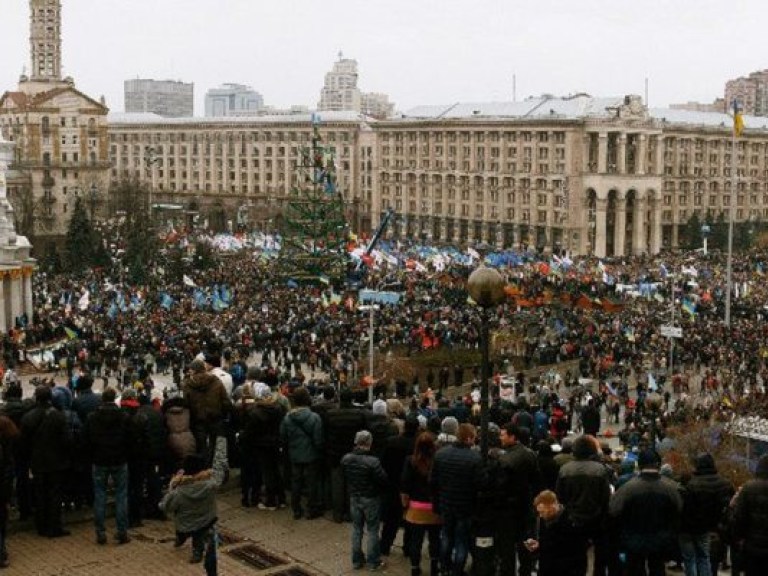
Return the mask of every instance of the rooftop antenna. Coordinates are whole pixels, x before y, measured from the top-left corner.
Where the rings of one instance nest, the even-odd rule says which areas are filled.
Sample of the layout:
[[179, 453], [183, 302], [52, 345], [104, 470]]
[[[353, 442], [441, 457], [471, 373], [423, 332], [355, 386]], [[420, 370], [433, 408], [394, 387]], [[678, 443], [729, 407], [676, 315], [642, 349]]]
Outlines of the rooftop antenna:
[[513, 102], [516, 102], [516, 76], [517, 75], [513, 74]]
[[647, 76], [644, 83], [645, 87], [644, 97], [645, 103], [645, 104], [648, 109], [649, 106], [649, 96], [648, 98], [649, 88], [648, 89], [649, 82]]

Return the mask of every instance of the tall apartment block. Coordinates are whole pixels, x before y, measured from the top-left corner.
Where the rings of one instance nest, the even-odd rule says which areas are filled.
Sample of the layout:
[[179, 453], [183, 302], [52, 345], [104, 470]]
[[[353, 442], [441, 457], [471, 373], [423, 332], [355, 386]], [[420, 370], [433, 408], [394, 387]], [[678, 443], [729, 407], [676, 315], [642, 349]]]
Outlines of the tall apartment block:
[[357, 60], [344, 58], [340, 53], [338, 61], [334, 63], [332, 71], [326, 73], [324, 85], [321, 91], [321, 97], [318, 106], [318, 111], [361, 111], [361, 92], [357, 86], [358, 78]]
[[194, 84], [168, 80], [162, 81], [147, 79], [132, 79], [124, 82], [125, 111], [131, 113], [154, 113], [164, 117], [192, 117], [194, 110]]
[[264, 101], [262, 95], [248, 86], [232, 83], [226, 83], [220, 87], [208, 90], [205, 97], [205, 117], [250, 116], [257, 115], [264, 107]]
[[742, 77], [727, 81], [725, 89], [725, 98], [726, 104], [730, 107], [735, 98], [742, 104], [744, 114], [754, 116], [768, 116], [768, 69], [764, 70], [752, 72], [746, 77]]

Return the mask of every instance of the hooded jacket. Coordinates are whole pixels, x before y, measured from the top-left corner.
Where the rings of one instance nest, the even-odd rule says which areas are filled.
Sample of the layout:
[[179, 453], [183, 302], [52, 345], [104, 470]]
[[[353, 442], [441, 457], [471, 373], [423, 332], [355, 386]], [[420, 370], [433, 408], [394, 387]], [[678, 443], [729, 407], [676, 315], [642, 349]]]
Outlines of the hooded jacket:
[[227, 443], [225, 437], [217, 437], [212, 469], [203, 471], [193, 475], [176, 476], [172, 479], [170, 489], [161, 502], [159, 507], [165, 512], [173, 516], [176, 531], [184, 534], [188, 534], [210, 526], [217, 521], [216, 492], [224, 480], [227, 470]]
[[280, 441], [280, 425], [284, 415], [283, 407], [270, 397], [265, 400], [259, 400], [247, 408], [244, 418], [243, 428], [240, 439], [244, 446], [253, 447], [278, 448]]
[[280, 434], [282, 442], [287, 448], [291, 462], [299, 464], [305, 464], [317, 461], [322, 456], [323, 438], [321, 418], [307, 407], [301, 407], [293, 410], [283, 419], [280, 425]]
[[709, 454], [704, 454], [696, 458], [694, 475], [683, 489], [684, 513], [683, 511], [681, 532], [688, 534], [702, 534], [716, 530], [724, 511], [734, 493], [733, 485], [718, 474], [713, 457]]
[[183, 391], [185, 402], [189, 408], [192, 422], [211, 424], [219, 421], [231, 410], [231, 402], [222, 381], [211, 373], [203, 372], [197, 372], [186, 379], [183, 385]]
[[763, 455], [759, 460], [756, 472], [756, 478], [746, 483], [737, 497], [733, 517], [733, 524], [734, 536], [737, 541], [743, 541], [743, 549], [745, 553], [756, 556], [768, 557], [768, 455]]

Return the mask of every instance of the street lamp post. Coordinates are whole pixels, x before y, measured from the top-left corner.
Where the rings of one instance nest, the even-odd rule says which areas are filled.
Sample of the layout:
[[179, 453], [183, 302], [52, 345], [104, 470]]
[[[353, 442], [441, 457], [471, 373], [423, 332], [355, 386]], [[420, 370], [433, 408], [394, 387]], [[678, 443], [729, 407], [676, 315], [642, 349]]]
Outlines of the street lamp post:
[[481, 264], [469, 277], [467, 286], [469, 294], [481, 310], [481, 352], [482, 356], [481, 403], [481, 457], [486, 461], [488, 454], [489, 402], [489, 388], [490, 372], [488, 310], [502, 302], [505, 297], [503, 278], [497, 270], [485, 266]]

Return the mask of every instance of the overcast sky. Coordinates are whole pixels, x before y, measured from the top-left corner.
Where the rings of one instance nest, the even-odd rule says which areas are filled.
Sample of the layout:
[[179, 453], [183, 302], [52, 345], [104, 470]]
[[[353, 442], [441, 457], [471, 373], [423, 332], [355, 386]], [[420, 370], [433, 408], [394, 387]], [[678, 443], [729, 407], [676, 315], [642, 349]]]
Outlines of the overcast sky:
[[[79, 89], [94, 97], [105, 96], [112, 111], [123, 111], [123, 80], [131, 78], [175, 79], [195, 83], [195, 115], [202, 115], [204, 92], [225, 82], [248, 84], [261, 93], [269, 106], [286, 107], [293, 104], [316, 106], [325, 73], [330, 70], [339, 52], [358, 61], [360, 89], [387, 93], [401, 111], [416, 105], [472, 101], [512, 100], [515, 75], [518, 96], [586, 92], [595, 96], [644, 95], [644, 78], [649, 78], [649, 104], [659, 106], [691, 100], [708, 102], [723, 95], [724, 81], [768, 66], [768, 2], [761, 0], [458, 0], [63, 0], [63, 74], [73, 76]], [[0, 91], [14, 89], [24, 66], [29, 70], [29, 0], [0, 0]]]

